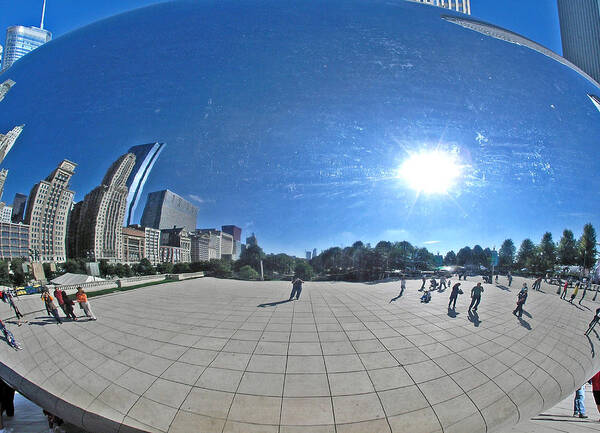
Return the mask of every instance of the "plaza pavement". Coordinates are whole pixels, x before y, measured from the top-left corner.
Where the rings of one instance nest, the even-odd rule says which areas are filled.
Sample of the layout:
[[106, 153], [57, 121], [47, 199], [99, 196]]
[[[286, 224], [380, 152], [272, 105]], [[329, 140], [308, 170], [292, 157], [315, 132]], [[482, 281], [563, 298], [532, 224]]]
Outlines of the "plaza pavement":
[[[56, 325], [42, 312], [31, 314], [29, 326], [8, 325], [25, 349], [15, 352], [6, 345], [0, 346], [0, 375], [29, 398], [72, 423], [92, 432], [267, 432], [296, 433], [409, 432], [413, 433], [497, 431], [528, 419], [564, 399], [599, 368], [595, 352], [598, 347], [598, 333], [587, 339], [583, 334], [597, 305], [588, 294], [583, 308], [558, 299], [555, 286], [542, 286], [543, 292], [531, 292], [521, 321], [511, 314], [522, 280], [516, 277], [511, 288], [486, 284], [478, 315], [467, 315], [468, 293], [479, 277], [462, 283], [465, 294], [459, 297], [456, 316], [447, 314], [448, 293], [434, 293], [432, 303], [420, 304], [419, 281], [409, 281], [405, 296], [390, 304], [399, 291], [399, 282], [365, 283], [306, 282], [300, 301], [283, 302], [289, 295], [289, 282], [248, 282], [207, 278], [149, 287], [91, 299], [98, 322], [79, 321]], [[9, 313], [7, 305], [0, 313], [5, 318]]]
[[[557, 405], [529, 421], [522, 421], [516, 426], [502, 431], [502, 433], [589, 433], [600, 432], [599, 413], [594, 403], [590, 385], [586, 385], [586, 407], [589, 418], [585, 420], [572, 417], [573, 403], [573, 396], [568, 397]], [[17, 393], [15, 397], [15, 416], [11, 418], [4, 417], [4, 424], [8, 433], [48, 433], [48, 423], [39, 406], [21, 396]], [[66, 433], [90, 433], [70, 425], [63, 424], [59, 431]]]

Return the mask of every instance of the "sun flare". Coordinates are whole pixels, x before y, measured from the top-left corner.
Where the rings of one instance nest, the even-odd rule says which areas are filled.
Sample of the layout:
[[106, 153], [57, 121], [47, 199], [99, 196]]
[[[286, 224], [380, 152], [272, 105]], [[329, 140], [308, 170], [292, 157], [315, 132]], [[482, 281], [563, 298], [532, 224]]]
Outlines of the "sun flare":
[[410, 188], [420, 193], [431, 194], [445, 194], [456, 184], [463, 171], [463, 167], [461, 166], [455, 153], [442, 150], [431, 150], [429, 151], [424, 151], [410, 155], [402, 164], [398, 171], [398, 178], [403, 179]]

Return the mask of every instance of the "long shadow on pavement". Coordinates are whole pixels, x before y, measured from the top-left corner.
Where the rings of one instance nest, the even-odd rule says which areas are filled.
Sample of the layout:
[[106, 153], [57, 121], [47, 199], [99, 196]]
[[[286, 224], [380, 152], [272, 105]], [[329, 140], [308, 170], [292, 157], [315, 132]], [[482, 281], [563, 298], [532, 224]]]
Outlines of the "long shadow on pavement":
[[586, 339], [587, 338], [590, 345], [591, 351], [591, 355], [593, 359], [595, 356], [595, 350], [594, 345], [589, 336], [590, 335], [586, 335]]
[[502, 290], [507, 291], [511, 291], [509, 287], [499, 284], [497, 284], [496, 287]]
[[469, 321], [473, 323], [475, 327], [479, 327], [479, 326], [481, 322], [479, 319], [478, 313], [475, 311], [469, 310], [468, 315], [468, 317]]
[[262, 308], [271, 306], [275, 306], [281, 304], [287, 303], [292, 301], [292, 299], [284, 299], [286, 300], [276, 301], [277, 302], [259, 304], [257, 307], [261, 307]]
[[520, 323], [520, 325], [527, 329], [527, 330], [531, 330], [532, 329], [529, 323], [525, 320], [519, 317], [518, 319]]

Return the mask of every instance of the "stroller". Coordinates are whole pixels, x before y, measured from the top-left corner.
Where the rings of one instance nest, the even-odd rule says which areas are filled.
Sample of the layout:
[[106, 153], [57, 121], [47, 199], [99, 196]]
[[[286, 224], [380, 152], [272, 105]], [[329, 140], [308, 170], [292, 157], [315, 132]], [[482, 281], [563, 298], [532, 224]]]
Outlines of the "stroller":
[[431, 300], [431, 296], [430, 292], [425, 292], [420, 299], [421, 302], [424, 303], [429, 303]]

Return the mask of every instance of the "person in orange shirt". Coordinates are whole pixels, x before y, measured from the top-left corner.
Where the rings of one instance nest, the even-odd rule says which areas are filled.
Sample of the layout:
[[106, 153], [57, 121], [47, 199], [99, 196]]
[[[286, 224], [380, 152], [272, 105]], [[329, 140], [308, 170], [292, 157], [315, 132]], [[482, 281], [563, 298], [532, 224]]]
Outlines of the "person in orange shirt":
[[80, 306], [84, 311], [86, 315], [87, 316], [91, 318], [91, 320], [97, 320], [92, 311], [86, 295], [81, 286], [77, 288], [76, 299], [78, 303], [79, 301]]

